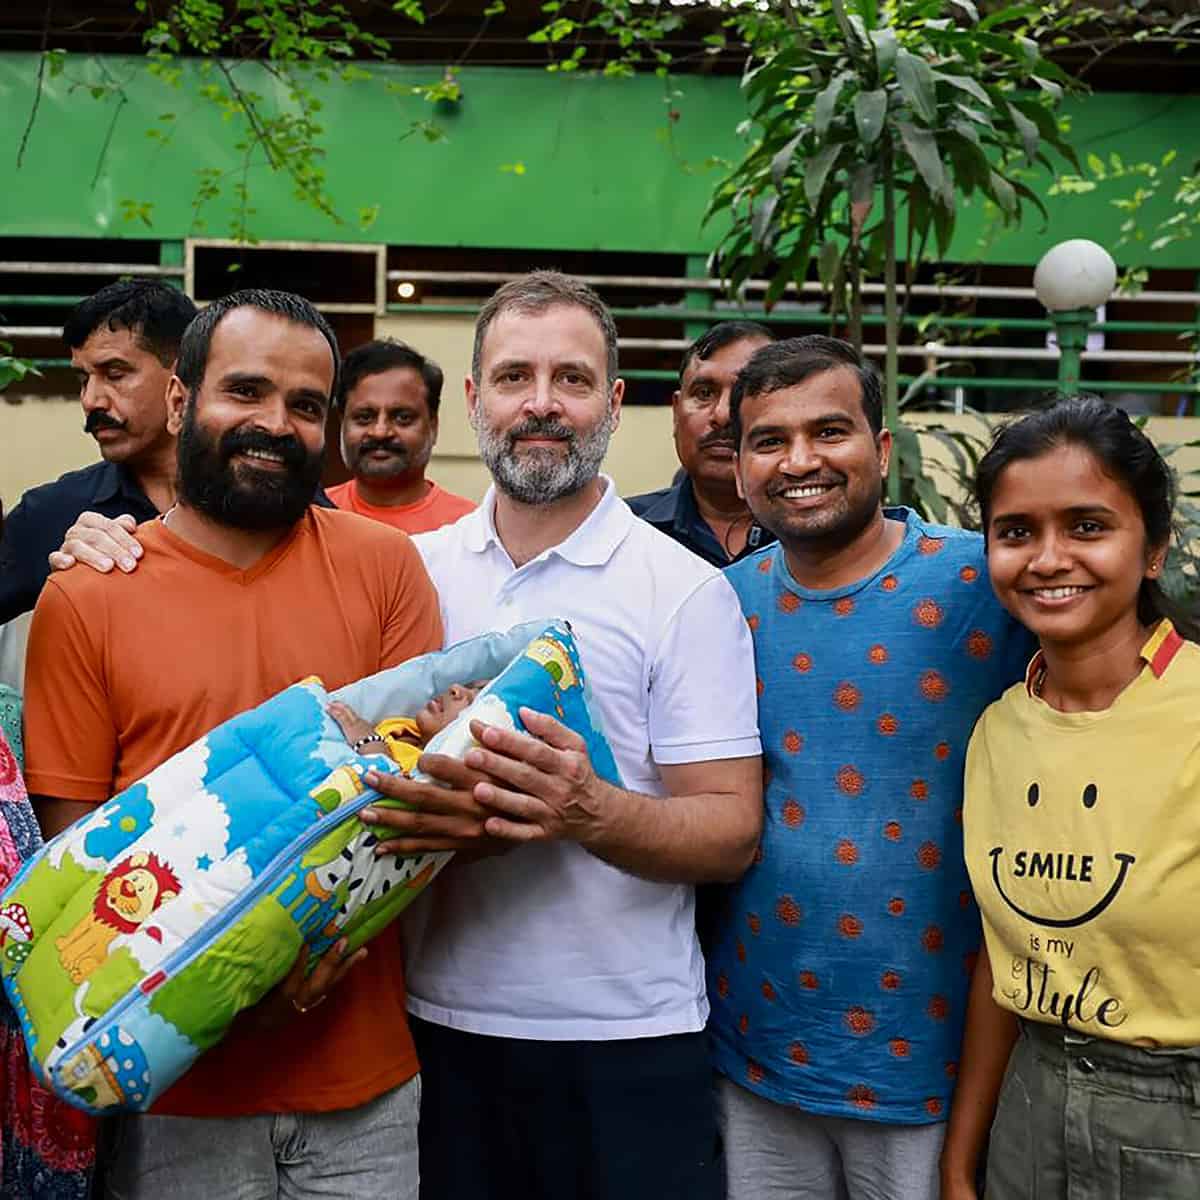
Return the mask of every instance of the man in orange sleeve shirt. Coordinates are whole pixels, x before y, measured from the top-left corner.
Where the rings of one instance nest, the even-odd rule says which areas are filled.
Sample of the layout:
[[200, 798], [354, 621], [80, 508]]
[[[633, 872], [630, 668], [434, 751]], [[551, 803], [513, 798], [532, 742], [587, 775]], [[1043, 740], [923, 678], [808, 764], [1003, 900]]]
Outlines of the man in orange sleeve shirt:
[[430, 531], [454, 522], [477, 506], [472, 501], [447, 491], [424, 475], [437, 437], [443, 374], [438, 365], [401, 341], [385, 340], [370, 342], [350, 352], [343, 363], [339, 395], [342, 409], [341, 454], [354, 478], [327, 491], [336, 506], [379, 521], [410, 534]]
[[[342, 513], [309, 506], [324, 455], [324, 423], [339, 368], [336, 341], [327, 324], [304, 300], [284, 293], [251, 291], [218, 300], [189, 325], [168, 394], [170, 426], [179, 436], [179, 503], [138, 533], [151, 552], [135, 575], [75, 572], [53, 576], [38, 603], [31, 632], [27, 676], [26, 723], [29, 786], [47, 835], [58, 831], [217, 725], [306, 675], [317, 674], [330, 689], [442, 646], [438, 600], [418, 554], [406, 536]], [[160, 1100], [151, 1114], [121, 1119], [107, 1167], [107, 1194], [118, 1199], [231, 1195], [250, 1200], [339, 1196], [416, 1197], [417, 1060], [408, 1029], [399, 939], [394, 927], [348, 959], [334, 952], [307, 978], [300, 959], [291, 975]]]

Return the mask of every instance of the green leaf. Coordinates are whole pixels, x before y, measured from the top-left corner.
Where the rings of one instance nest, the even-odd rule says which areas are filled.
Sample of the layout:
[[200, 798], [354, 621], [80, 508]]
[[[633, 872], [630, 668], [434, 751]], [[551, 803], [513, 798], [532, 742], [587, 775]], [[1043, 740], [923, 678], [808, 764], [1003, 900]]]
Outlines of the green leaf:
[[937, 524], [945, 524], [948, 519], [948, 508], [946, 500], [929, 477], [923, 474], [917, 474], [912, 477], [913, 490], [920, 502], [925, 516]]
[[855, 58], [863, 58], [866, 49], [862, 36], [862, 22], [857, 18], [848, 15], [843, 0], [830, 0], [831, 5], [837, 24], [851, 56]]
[[1062, 101], [1064, 93], [1064, 88], [1057, 83], [1042, 77], [1035, 74], [1030, 77], [1035, 84], [1050, 96], [1056, 104]]
[[425, 24], [425, 13], [419, 0], [393, 0], [392, 11], [399, 13], [418, 24]]
[[953, 207], [941, 204], [933, 204], [931, 210], [939, 258], [944, 258], [948, 255], [953, 235], [955, 224], [955, 216]]
[[809, 160], [805, 173], [804, 185], [805, 195], [811, 208], [816, 209], [828, 175], [844, 148], [840, 144], [826, 145]]
[[990, 193], [1006, 217], [1011, 218], [1017, 214], [1017, 199], [1015, 186], [993, 169], [990, 173]]
[[842, 72], [833, 78], [817, 97], [813, 110], [813, 127], [818, 137], [823, 140], [826, 136], [833, 116], [838, 98], [845, 85], [853, 76], [853, 72]]
[[751, 227], [751, 232], [754, 242], [760, 245], [766, 241], [771, 221], [779, 200], [779, 194], [774, 191], [756, 200], [752, 210]]
[[878, 139], [882, 130], [887, 111], [888, 99], [886, 90], [880, 89], [869, 92], [859, 92], [854, 98], [854, 116], [861, 143], [865, 149], [870, 149]]
[[937, 118], [936, 86], [931, 67], [924, 60], [902, 48], [897, 52], [896, 67], [897, 77], [904, 97], [916, 114], [929, 124], [934, 124]]
[[949, 205], [953, 202], [946, 173], [940, 157], [936, 140], [931, 132], [906, 122], [896, 122], [905, 149], [933, 198], [943, 205]]
[[818, 257], [818, 274], [822, 287], [827, 291], [831, 290], [841, 259], [841, 251], [839, 245], [836, 241], [829, 239], [822, 245]]
[[993, 107], [993, 102], [984, 88], [974, 79], [964, 75], [934, 70], [932, 74], [935, 80], [956, 88], [967, 93], [989, 108]]
[[764, 296], [764, 307], [769, 311], [783, 294], [789, 283], [801, 281], [807, 274], [812, 248], [812, 237], [806, 234], [800, 237], [773, 277]]
[[1040, 133], [1037, 125], [1016, 106], [1010, 103], [1008, 107], [1009, 113], [1021, 138], [1027, 160], [1032, 165], [1040, 143]]
[[869, 34], [874, 49], [877, 74], [880, 82], [893, 70], [896, 61], [898, 46], [896, 31], [888, 25], [880, 29], [872, 29]]
[[776, 188], [780, 187], [794, 158], [796, 150], [803, 138], [804, 134], [800, 133], [791, 138], [772, 158], [770, 172]]

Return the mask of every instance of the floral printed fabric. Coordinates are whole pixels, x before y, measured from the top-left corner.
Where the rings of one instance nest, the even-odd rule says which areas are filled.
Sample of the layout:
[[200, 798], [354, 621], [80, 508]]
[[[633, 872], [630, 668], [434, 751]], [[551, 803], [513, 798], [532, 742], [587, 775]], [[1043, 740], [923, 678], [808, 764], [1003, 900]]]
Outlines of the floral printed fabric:
[[[24, 1041], [15, 1015], [0, 992], [0, 1196], [44, 1200], [84, 1200], [88, 1196], [95, 1153], [95, 1121], [60, 1101], [34, 1080], [29, 1067]], [[0, 732], [0, 889], [5, 888], [21, 866], [42, 843], [14, 752], [4, 732]], [[19, 706], [8, 695], [0, 699], [10, 712], [16, 710], [19, 725]]]
[[903, 544], [873, 576], [841, 589], [814, 592], [795, 583], [777, 546], [743, 560], [725, 573], [737, 592], [754, 638], [765, 777], [765, 825], [755, 864], [728, 893], [708, 960], [716, 1067], [731, 1080], [769, 1100], [819, 1113], [910, 1125], [945, 1119], [956, 1073], [968, 981], [981, 934], [964, 864], [961, 823], [963, 759], [973, 723], [985, 706], [1022, 674], [1032, 643], [992, 597], [979, 535], [929, 525], [905, 509], [887, 514], [907, 525]]

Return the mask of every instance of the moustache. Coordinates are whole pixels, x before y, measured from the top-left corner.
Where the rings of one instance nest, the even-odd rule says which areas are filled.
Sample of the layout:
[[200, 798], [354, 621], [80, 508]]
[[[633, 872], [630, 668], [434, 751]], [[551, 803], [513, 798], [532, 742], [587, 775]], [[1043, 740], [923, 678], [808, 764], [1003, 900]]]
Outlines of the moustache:
[[398, 441], [389, 439], [365, 439], [359, 443], [358, 451], [359, 455], [365, 455], [380, 450], [384, 450], [398, 457], [405, 455], [407, 449], [404, 444]]
[[305, 467], [309, 457], [299, 439], [292, 435], [275, 437], [254, 429], [238, 429], [229, 432], [220, 440], [220, 452], [224, 461], [228, 462], [236, 455], [252, 451], [257, 451], [278, 455], [288, 469], [295, 471]]
[[87, 414], [84, 429], [85, 434], [91, 435], [101, 430], [109, 429], [120, 430], [126, 427], [125, 422], [119, 421], [112, 417], [106, 412], [95, 408]]
[[846, 475], [832, 475], [813, 478], [794, 479], [771, 486], [767, 492], [768, 497], [775, 498], [790, 488], [806, 486], [838, 486], [846, 482]]
[[701, 438], [698, 444], [700, 449], [706, 449], [715, 446], [724, 446], [731, 449], [735, 449], [731, 426], [726, 426], [712, 431]]
[[536, 438], [559, 439], [569, 442], [575, 441], [575, 432], [571, 427], [553, 418], [544, 418], [530, 417], [508, 431], [507, 440], [510, 447], [523, 438]]

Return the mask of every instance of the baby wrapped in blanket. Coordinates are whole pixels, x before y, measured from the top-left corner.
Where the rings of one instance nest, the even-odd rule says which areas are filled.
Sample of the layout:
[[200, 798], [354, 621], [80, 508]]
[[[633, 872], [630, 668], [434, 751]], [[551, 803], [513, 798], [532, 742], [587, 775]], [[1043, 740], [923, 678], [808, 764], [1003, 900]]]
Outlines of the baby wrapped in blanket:
[[361, 753], [386, 752], [407, 774], [415, 767], [421, 754], [431, 739], [452, 723], [472, 702], [488, 681], [479, 680], [471, 683], [451, 685], [446, 691], [434, 697], [412, 717], [391, 717], [373, 725], [355, 712], [343, 701], [332, 701], [327, 710], [354, 751]]
[[25, 867], [0, 900], [0, 976], [23, 1026], [33, 1069], [63, 1097], [90, 1112], [143, 1111], [207, 1048], [221, 1039], [238, 1013], [260, 1001], [307, 946], [311, 963], [340, 941], [349, 954], [392, 921], [452, 857], [446, 852], [407, 856], [377, 853], [378, 838], [357, 816], [366, 806], [396, 805], [365, 785], [368, 771], [402, 771], [418, 779], [421, 749], [461, 758], [474, 744], [470, 720], [519, 730], [521, 706], [552, 714], [585, 738], [598, 773], [620, 783], [612, 753], [591, 714], [578, 650], [565, 623], [536, 623], [480, 637], [387, 670], [328, 695], [318, 680], [306, 680], [218, 727], [59, 835]]

